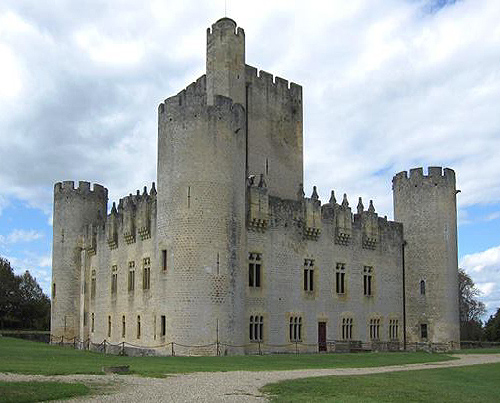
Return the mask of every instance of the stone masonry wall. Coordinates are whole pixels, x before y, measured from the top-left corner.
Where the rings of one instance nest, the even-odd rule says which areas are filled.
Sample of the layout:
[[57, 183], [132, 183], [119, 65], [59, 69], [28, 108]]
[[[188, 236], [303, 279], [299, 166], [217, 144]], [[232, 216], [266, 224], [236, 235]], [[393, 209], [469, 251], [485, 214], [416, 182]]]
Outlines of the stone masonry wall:
[[[402, 222], [404, 226], [404, 236], [407, 243], [405, 248], [408, 325], [409, 341], [425, 341], [438, 342], [459, 341], [457, 237], [455, 172], [445, 167], [443, 174], [441, 167], [430, 167], [427, 175], [423, 175], [422, 168], [411, 169], [409, 175], [405, 172], [398, 173], [393, 180], [395, 220]], [[428, 340], [421, 340], [421, 324], [427, 324]], [[420, 292], [420, 281], [425, 283], [425, 295]]]

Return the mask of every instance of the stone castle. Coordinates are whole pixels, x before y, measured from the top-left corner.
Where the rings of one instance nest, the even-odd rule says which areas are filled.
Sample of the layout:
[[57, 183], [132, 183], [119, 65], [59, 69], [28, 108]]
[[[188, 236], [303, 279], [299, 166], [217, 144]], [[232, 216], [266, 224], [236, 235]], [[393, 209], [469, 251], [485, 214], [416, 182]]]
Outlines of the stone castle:
[[158, 106], [158, 186], [123, 198], [108, 211], [107, 189], [97, 184], [65, 182], [55, 184], [54, 195], [52, 300], [51, 335], [56, 338], [125, 343], [157, 349], [158, 353], [168, 354], [167, 343], [175, 342], [177, 354], [216, 354], [234, 354], [289, 350], [323, 351], [329, 342], [359, 342], [403, 348], [408, 342], [453, 343], [459, 342], [456, 200], [455, 171], [431, 166], [425, 175], [421, 167], [396, 174], [393, 179], [394, 222], [378, 216], [371, 200], [366, 210], [360, 197], [354, 214], [345, 194], [337, 200], [332, 190], [330, 201], [322, 205], [315, 188], [306, 198], [303, 187], [303, 114], [301, 87], [245, 63], [245, 33], [231, 18], [221, 18], [207, 30], [206, 74]]

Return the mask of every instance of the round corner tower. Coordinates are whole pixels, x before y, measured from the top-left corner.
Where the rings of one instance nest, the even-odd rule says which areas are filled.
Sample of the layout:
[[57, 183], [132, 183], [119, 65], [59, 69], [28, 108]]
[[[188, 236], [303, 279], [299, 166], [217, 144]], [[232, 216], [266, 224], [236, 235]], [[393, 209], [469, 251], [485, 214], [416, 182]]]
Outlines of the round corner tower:
[[[163, 284], [164, 299], [159, 303], [159, 308], [166, 319], [166, 342], [172, 341], [181, 345], [175, 347], [183, 354], [214, 354], [216, 340], [229, 344], [241, 344], [245, 333], [242, 332], [244, 283], [243, 263], [244, 259], [246, 203], [245, 158], [245, 112], [243, 104], [245, 87], [244, 34], [231, 19], [225, 18], [216, 22], [207, 33], [207, 77], [202, 77], [175, 96], [169, 98], [159, 106], [158, 125], [158, 247], [167, 257], [169, 268]], [[201, 349], [182, 346], [206, 346]]]
[[56, 339], [63, 337], [67, 340], [80, 336], [81, 309], [82, 269], [82, 242], [85, 226], [97, 222], [99, 218], [106, 217], [108, 196], [107, 189], [95, 183], [92, 190], [89, 182], [79, 182], [79, 186], [75, 189], [73, 181], [55, 183], [54, 190], [53, 232], [52, 271], [51, 336]]
[[429, 342], [436, 343], [459, 342], [458, 281], [456, 190], [455, 174], [452, 169], [437, 167], [429, 167], [428, 175], [424, 175], [422, 168], [411, 169], [408, 177], [407, 172], [399, 173], [393, 177], [394, 220], [403, 223], [405, 246], [405, 286], [406, 296], [405, 300], [407, 317], [406, 324], [408, 342]]

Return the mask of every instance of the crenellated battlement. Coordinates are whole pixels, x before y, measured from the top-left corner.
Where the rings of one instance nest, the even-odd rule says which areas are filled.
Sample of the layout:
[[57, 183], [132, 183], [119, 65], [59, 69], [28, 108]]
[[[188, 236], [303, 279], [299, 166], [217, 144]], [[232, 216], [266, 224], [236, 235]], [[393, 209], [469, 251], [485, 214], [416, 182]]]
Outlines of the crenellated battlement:
[[140, 190], [136, 190], [135, 194], [130, 193], [130, 194], [119, 199], [117, 210], [118, 213], [122, 213], [125, 210], [130, 209], [134, 209], [139, 203], [147, 201], [151, 202], [156, 200], [157, 193], [155, 183], [153, 182], [150, 190], [148, 194], [147, 186], [144, 186], [142, 194], [141, 194]]
[[67, 195], [73, 193], [77, 195], [94, 195], [100, 197], [107, 198], [108, 191], [104, 186], [97, 184], [93, 184], [91, 188], [90, 182], [82, 181], [78, 181], [78, 187], [75, 188], [75, 181], [64, 181], [55, 183], [54, 188], [54, 195], [63, 194]]
[[235, 109], [236, 104], [232, 99], [222, 95], [215, 95], [213, 105], [207, 105], [206, 100], [206, 94], [200, 95], [200, 93], [197, 89], [200, 84], [194, 83], [197, 86], [193, 86], [191, 90], [183, 90], [178, 95], [166, 99], [164, 103], [159, 105], [159, 115], [160, 119], [165, 119], [170, 122], [192, 120], [202, 118], [209, 118], [213, 116], [221, 117], [221, 115], [231, 116]]
[[156, 198], [157, 194], [154, 181], [149, 194], [145, 185], [142, 194], [138, 189], [135, 194], [131, 194], [119, 199], [118, 207], [114, 202], [110, 213], [107, 217], [106, 230], [107, 243], [111, 249], [116, 249], [119, 245], [122, 239], [128, 244], [132, 244], [136, 242], [138, 236], [143, 240], [151, 238], [152, 219], [156, 214]]
[[302, 102], [302, 86], [277, 76], [275, 76], [263, 70], [259, 70], [253, 66], [247, 65], [245, 67], [246, 81], [260, 88], [264, 88], [271, 93], [284, 94], [294, 100]]
[[422, 167], [415, 168], [397, 173], [393, 178], [393, 187], [411, 183], [418, 186], [418, 182], [425, 183], [433, 183], [434, 186], [445, 183], [455, 186], [455, 173], [453, 169], [440, 167], [432, 166], [428, 168], [427, 176], [425, 175]]
[[364, 207], [362, 200], [358, 199], [357, 213], [353, 214], [346, 193], [338, 204], [333, 191], [329, 203], [321, 204], [315, 185], [310, 197], [305, 197], [302, 186], [297, 193], [297, 200], [286, 200], [276, 197], [269, 197], [269, 215], [272, 219], [273, 226], [286, 226], [293, 223], [298, 231], [302, 232], [305, 239], [319, 242], [323, 236], [332, 236], [335, 244], [346, 246], [351, 245], [354, 239], [361, 239], [361, 248], [375, 250], [388, 237], [394, 240], [394, 236], [402, 234], [402, 226], [398, 223], [387, 220], [387, 216], [380, 218], [376, 212], [372, 199], [369, 203], [368, 208]]
[[175, 95], [168, 98], [158, 106], [158, 113], [162, 114], [166, 112], [184, 110], [188, 106], [206, 107], [206, 75], [202, 76]]
[[211, 27], [207, 28], [207, 39], [211, 37], [216, 34], [223, 35], [229, 34], [233, 34], [239, 37], [244, 37], [245, 34], [243, 28], [237, 27], [237, 23], [233, 19], [226, 17], [224, 17], [215, 22]]

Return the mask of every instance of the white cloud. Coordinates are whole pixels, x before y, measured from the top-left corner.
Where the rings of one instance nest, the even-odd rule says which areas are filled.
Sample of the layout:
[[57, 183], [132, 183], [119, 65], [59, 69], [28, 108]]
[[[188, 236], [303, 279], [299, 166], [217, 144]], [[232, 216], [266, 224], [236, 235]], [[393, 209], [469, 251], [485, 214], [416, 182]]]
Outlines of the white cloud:
[[95, 26], [90, 28], [78, 31], [74, 35], [76, 44], [89, 54], [90, 58], [95, 62], [105, 65], [111, 65], [115, 66], [124, 65], [132, 65], [137, 63], [142, 59], [144, 52], [144, 44], [139, 41], [131, 39], [127, 41], [119, 40], [108, 37], [99, 32]]
[[487, 267], [491, 267], [496, 266], [500, 271], [500, 246], [497, 246], [484, 251], [472, 254], [466, 255], [461, 259], [461, 264], [464, 268], [473, 272], [479, 272], [483, 271]]
[[43, 234], [35, 230], [29, 230], [15, 229], [6, 236], [0, 234], [0, 244], [11, 244], [31, 242], [39, 239], [43, 237]]
[[41, 256], [38, 262], [38, 266], [44, 268], [51, 268], [52, 266], [52, 256], [50, 255], [44, 255], [46, 256]]
[[0, 98], [8, 98], [16, 96], [21, 92], [23, 80], [20, 71], [21, 69], [15, 56], [11, 49], [0, 43], [0, 60], [3, 60], [0, 64]]
[[500, 211], [496, 211], [498, 212], [494, 212], [488, 215], [484, 218], [484, 221], [491, 221], [496, 220], [500, 218]]
[[465, 255], [460, 261], [459, 266], [463, 268], [471, 277], [475, 283], [477, 287], [481, 292], [479, 299], [485, 303], [489, 314], [493, 314], [500, 306], [500, 245], [481, 252]]

